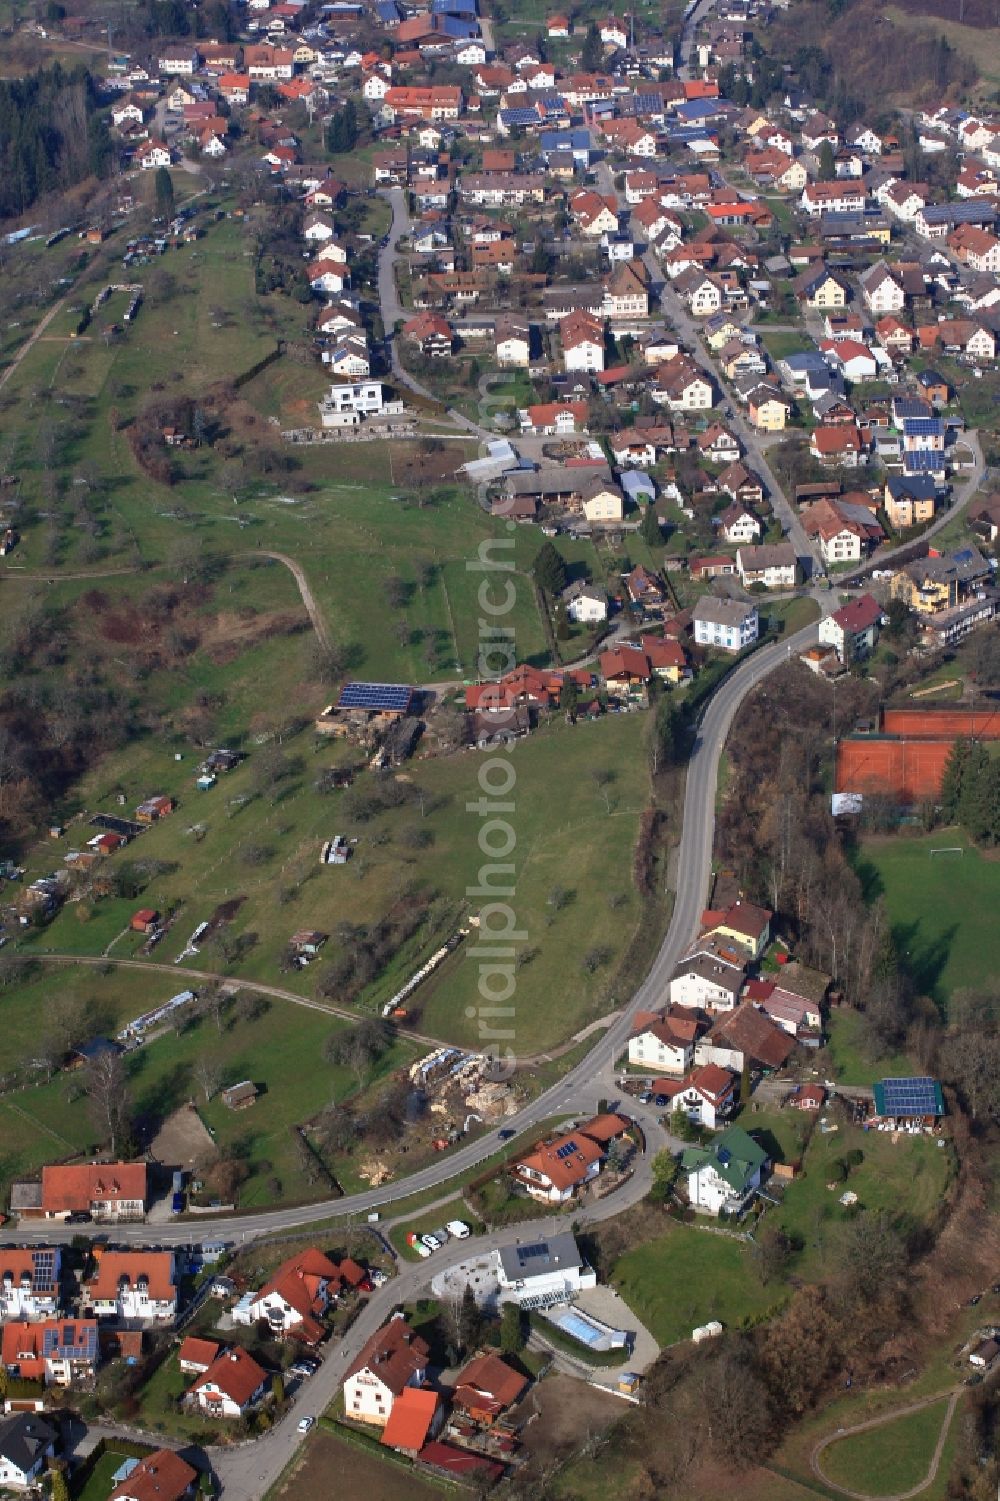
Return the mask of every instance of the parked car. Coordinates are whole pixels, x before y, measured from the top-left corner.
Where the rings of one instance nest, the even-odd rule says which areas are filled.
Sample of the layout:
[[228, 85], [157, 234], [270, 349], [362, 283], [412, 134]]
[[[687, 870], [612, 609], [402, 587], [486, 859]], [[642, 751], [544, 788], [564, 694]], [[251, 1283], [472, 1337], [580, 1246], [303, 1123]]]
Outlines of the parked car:
[[502, 1141], [506, 1141], [514, 1137], [516, 1133], [512, 1128], [503, 1128], [498, 1133], [498, 1139]]
[[434, 1227], [430, 1233], [431, 1237], [439, 1241], [442, 1246], [449, 1240], [450, 1236], [448, 1230], [444, 1228]]
[[311, 1429], [315, 1422], [315, 1417], [311, 1415], [307, 1415], [300, 1419], [297, 1425], [297, 1431], [301, 1434], [308, 1433]]
[[406, 1242], [420, 1257], [425, 1258], [431, 1254], [431, 1249], [426, 1246], [422, 1237], [415, 1232], [408, 1232], [406, 1236]]
[[653, 1095], [651, 1091], [645, 1090], [639, 1095], [639, 1102], [642, 1104], [647, 1105], [653, 1101]]
[[446, 1227], [449, 1234], [454, 1238], [461, 1239], [468, 1238], [471, 1233], [469, 1226], [460, 1220], [453, 1220], [448, 1222]]
[[669, 1102], [669, 1097], [664, 1094], [657, 1094], [654, 1099], [654, 1103], [657, 1108], [663, 1108], [667, 1106]]
[[433, 1234], [428, 1233], [422, 1236], [421, 1240], [422, 1244], [429, 1254], [441, 1249], [443, 1243]]
[[72, 1225], [80, 1225], [92, 1222], [92, 1214], [87, 1211], [77, 1211], [71, 1213], [67, 1216], [66, 1223]]

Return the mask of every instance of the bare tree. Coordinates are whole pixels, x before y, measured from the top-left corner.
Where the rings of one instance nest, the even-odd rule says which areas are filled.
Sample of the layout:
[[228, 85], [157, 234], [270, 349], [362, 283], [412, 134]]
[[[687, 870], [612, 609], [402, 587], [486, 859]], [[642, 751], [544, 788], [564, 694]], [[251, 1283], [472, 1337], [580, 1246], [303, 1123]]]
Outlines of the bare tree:
[[208, 1056], [201, 1056], [196, 1062], [193, 1069], [193, 1078], [203, 1094], [206, 1105], [219, 1090], [222, 1076], [220, 1067]]
[[125, 1065], [121, 1054], [110, 1050], [102, 1052], [87, 1063], [85, 1086], [93, 1121], [112, 1156], [117, 1156], [128, 1129], [130, 1104]]

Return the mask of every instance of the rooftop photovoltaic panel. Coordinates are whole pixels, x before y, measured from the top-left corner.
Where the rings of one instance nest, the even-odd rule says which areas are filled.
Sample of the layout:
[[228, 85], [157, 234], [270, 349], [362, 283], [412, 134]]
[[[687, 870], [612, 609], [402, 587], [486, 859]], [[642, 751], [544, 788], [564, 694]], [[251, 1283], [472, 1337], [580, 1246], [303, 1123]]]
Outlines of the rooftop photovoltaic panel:
[[930, 471], [939, 469], [943, 467], [943, 457], [940, 452], [928, 451], [917, 451], [904, 454], [904, 465], [907, 470], [922, 471]]
[[561, 1160], [577, 1153], [579, 1149], [574, 1139], [557, 1148], [556, 1157]]
[[918, 417], [908, 417], [904, 419], [904, 432], [908, 435], [916, 436], [925, 435], [939, 435], [944, 429], [940, 418]]
[[413, 689], [406, 684], [371, 682], [349, 682], [342, 687], [338, 701], [338, 709], [360, 709], [374, 711], [391, 711], [403, 713], [408, 709], [413, 695]]
[[524, 1261], [544, 1257], [548, 1255], [548, 1247], [546, 1243], [538, 1243], [518, 1248], [518, 1255], [520, 1260]]
[[879, 1113], [898, 1117], [939, 1115], [943, 1113], [943, 1099], [939, 1083], [931, 1077], [884, 1079], [876, 1087], [876, 1103]]

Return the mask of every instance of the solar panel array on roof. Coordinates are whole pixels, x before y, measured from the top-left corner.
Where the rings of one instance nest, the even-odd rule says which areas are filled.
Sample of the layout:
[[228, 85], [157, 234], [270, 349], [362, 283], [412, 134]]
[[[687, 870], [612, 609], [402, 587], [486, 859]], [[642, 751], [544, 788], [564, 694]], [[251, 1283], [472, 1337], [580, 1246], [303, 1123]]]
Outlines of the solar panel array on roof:
[[943, 457], [941, 453], [931, 450], [925, 451], [911, 451], [904, 454], [904, 468], [911, 472], [927, 472], [939, 470], [943, 465]]
[[876, 1088], [876, 1103], [881, 1114], [898, 1117], [936, 1116], [943, 1113], [943, 1099], [939, 1083], [931, 1077], [884, 1079]]
[[575, 1140], [571, 1140], [565, 1143], [557, 1149], [556, 1154], [557, 1159], [562, 1160], [577, 1153], [579, 1149]]
[[412, 699], [413, 689], [405, 684], [370, 682], [349, 682], [342, 687], [338, 700], [338, 708], [405, 713]]
[[940, 436], [943, 432], [943, 422], [939, 417], [904, 417], [904, 434], [910, 436]]
[[535, 109], [523, 107], [504, 109], [499, 112], [499, 118], [505, 126], [526, 126], [538, 123], [538, 115]]
[[536, 1243], [526, 1246], [519, 1247], [517, 1251], [518, 1256], [521, 1261], [525, 1261], [548, 1256], [549, 1252], [547, 1243]]

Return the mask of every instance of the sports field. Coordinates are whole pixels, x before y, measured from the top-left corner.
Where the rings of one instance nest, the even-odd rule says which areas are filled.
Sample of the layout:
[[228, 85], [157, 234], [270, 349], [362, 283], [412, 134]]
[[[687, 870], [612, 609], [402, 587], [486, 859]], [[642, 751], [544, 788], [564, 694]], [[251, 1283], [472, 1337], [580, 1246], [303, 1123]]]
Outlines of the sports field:
[[1000, 897], [1000, 861], [973, 848], [959, 829], [944, 829], [927, 836], [896, 836], [863, 840], [855, 864], [870, 900], [883, 895], [897, 944], [919, 989], [944, 1007], [955, 988], [982, 985], [1000, 970], [1000, 926], [995, 919]]

